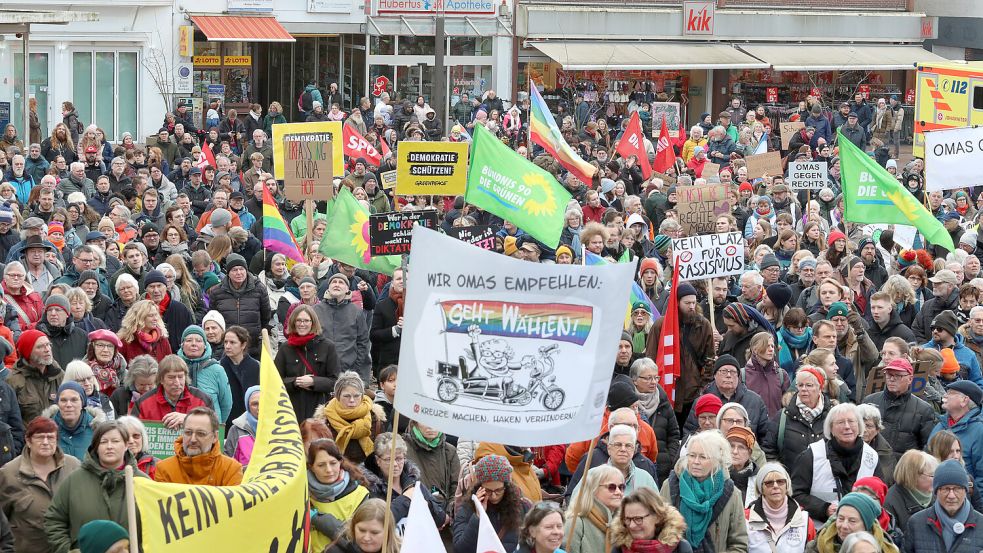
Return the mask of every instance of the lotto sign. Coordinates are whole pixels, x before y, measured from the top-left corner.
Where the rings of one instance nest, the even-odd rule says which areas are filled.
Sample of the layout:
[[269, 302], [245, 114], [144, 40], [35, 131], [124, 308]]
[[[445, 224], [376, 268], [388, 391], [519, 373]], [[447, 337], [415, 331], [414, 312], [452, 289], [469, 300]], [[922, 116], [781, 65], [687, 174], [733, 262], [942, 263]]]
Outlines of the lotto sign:
[[396, 194], [401, 195], [444, 195], [448, 196], [463, 195], [466, 190], [468, 158], [468, 143], [402, 141], [397, 151], [397, 175]]
[[788, 184], [793, 191], [802, 190], [817, 190], [825, 187], [828, 180], [828, 165], [826, 162], [812, 161], [793, 161], [789, 163], [789, 171]]
[[766, 90], [766, 103], [778, 103], [778, 87], [767, 87]]
[[745, 249], [743, 236], [738, 232], [692, 236], [672, 240], [672, 252], [678, 262], [679, 281], [706, 279], [743, 273], [744, 269]]
[[684, 1], [682, 15], [684, 35], [713, 35], [713, 30], [715, 1]]

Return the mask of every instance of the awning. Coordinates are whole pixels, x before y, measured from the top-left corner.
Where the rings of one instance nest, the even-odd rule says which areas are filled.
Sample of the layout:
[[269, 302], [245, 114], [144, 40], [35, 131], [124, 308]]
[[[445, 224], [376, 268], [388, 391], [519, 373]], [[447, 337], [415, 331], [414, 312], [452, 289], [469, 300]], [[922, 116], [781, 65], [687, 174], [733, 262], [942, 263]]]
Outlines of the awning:
[[891, 70], [914, 69], [914, 64], [920, 62], [939, 62], [948, 60], [926, 50], [919, 45], [868, 45], [766, 44], [739, 44], [738, 48], [759, 59], [766, 62], [777, 71]]
[[191, 16], [191, 20], [196, 27], [203, 32], [209, 41], [239, 41], [262, 42], [294, 42], [295, 40], [274, 17], [252, 16], [237, 16], [227, 15], [215, 16], [198, 15]]
[[665, 42], [550, 41], [530, 43], [531, 45], [561, 65], [565, 70], [672, 70], [695, 69], [733, 69], [764, 68], [768, 65], [740, 51], [728, 44], [673, 43]]

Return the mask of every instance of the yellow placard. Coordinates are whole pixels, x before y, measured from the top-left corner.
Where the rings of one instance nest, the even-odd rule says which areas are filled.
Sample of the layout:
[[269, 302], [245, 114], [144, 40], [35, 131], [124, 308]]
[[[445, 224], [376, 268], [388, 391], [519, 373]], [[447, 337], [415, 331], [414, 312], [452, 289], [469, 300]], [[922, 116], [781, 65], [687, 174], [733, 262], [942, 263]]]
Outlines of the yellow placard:
[[467, 182], [468, 156], [468, 143], [402, 141], [397, 151], [397, 172], [396, 195], [440, 195], [447, 196], [464, 194]]
[[343, 130], [342, 123], [338, 121], [330, 121], [326, 122], [290, 123], [276, 124], [272, 126], [272, 143], [274, 154], [274, 177], [279, 180], [284, 180], [284, 160], [283, 139], [286, 134], [325, 134], [324, 140], [331, 140], [332, 146], [333, 176], [340, 177], [344, 175], [344, 157]]
[[206, 56], [194, 56], [192, 60], [194, 65], [209, 66], [217, 66], [221, 65], [221, 56], [212, 56], [210, 55]]
[[194, 54], [194, 42], [193, 38], [194, 34], [194, 27], [189, 25], [179, 26], [178, 52], [179, 56], [186, 57], [192, 57]]
[[252, 55], [246, 55], [244, 56], [224, 56], [223, 61], [223, 65], [228, 66], [250, 66], [252, 63]]

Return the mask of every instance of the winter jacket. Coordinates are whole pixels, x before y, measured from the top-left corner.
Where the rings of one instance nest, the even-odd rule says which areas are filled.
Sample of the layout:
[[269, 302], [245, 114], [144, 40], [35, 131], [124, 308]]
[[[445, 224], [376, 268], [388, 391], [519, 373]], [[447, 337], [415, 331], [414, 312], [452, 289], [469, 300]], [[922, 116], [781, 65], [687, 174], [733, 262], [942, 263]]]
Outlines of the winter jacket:
[[911, 516], [905, 530], [904, 553], [976, 553], [983, 549], [983, 514], [971, 509], [965, 524], [965, 531], [956, 538], [951, 549], [947, 549], [943, 539], [940, 522], [934, 508], [930, 507]]
[[[792, 481], [792, 496], [809, 514], [815, 521], [826, 521], [828, 517], [828, 508], [832, 502], [814, 495], [820, 491], [813, 489], [814, 477], [814, 456], [812, 447], [807, 447], [799, 456], [794, 464], [788, 465]], [[864, 457], [877, 454], [873, 449], [857, 437], [862, 446], [854, 456], [847, 458], [842, 457], [832, 445], [833, 439], [816, 442], [818, 447], [822, 447], [825, 451], [829, 469], [832, 474], [834, 482], [834, 493], [839, 498], [849, 493], [862, 470], [869, 470], [870, 466], [864, 468]], [[873, 476], [883, 479], [883, 473], [876, 458], [873, 462]]]
[[393, 331], [398, 321], [396, 314], [396, 303], [391, 297], [386, 297], [377, 303], [372, 315], [372, 325], [370, 335], [372, 347], [372, 354], [373, 368], [377, 374], [380, 368], [393, 364], [398, 364], [401, 339], [401, 333], [394, 336]]
[[[394, 522], [400, 527], [405, 526], [405, 520], [409, 513], [411, 498], [405, 495], [406, 491], [414, 488], [416, 482], [421, 481], [420, 470], [413, 462], [407, 459], [399, 476], [400, 492], [393, 488], [391, 496], [392, 500], [391, 509], [393, 514]], [[377, 458], [375, 455], [369, 455], [361, 467], [366, 483], [366, 488], [369, 492], [369, 497], [383, 499], [387, 498], [388, 488], [388, 480], [376, 462]], [[425, 484], [421, 484], [421, 490], [435, 525], [439, 527], [443, 526], [448, 516], [441, 504], [431, 493], [429, 488]]]
[[787, 373], [780, 366], [777, 361], [777, 355], [766, 365], [762, 366], [758, 359], [752, 354], [748, 359], [741, 376], [741, 380], [749, 391], [756, 392], [761, 398], [767, 408], [768, 417], [778, 413], [783, 407], [782, 396], [790, 388], [790, 379]]
[[107, 416], [101, 409], [93, 407], [85, 407], [79, 420], [74, 428], [70, 428], [62, 417], [57, 405], [53, 405], [44, 411], [43, 415], [53, 420], [58, 425], [58, 447], [64, 454], [74, 457], [81, 462], [90, 446], [95, 428], [100, 424], [107, 421]]
[[474, 457], [475, 462], [488, 455], [501, 455], [508, 460], [513, 469], [512, 476], [512, 481], [521, 491], [524, 497], [534, 503], [539, 502], [542, 498], [542, 491], [539, 480], [532, 469], [532, 463], [525, 460], [522, 454], [512, 452], [503, 445], [481, 442], [476, 449]]
[[[128, 520], [125, 499], [125, 479], [123, 470], [111, 470], [103, 468], [90, 454], [86, 454], [80, 469], [69, 475], [55, 493], [50, 506], [45, 514], [45, 531], [53, 553], [67, 553], [71, 550], [78, 549], [78, 532], [82, 525], [93, 520], [111, 520], [128, 529]], [[147, 477], [138, 470], [130, 453], [126, 451], [124, 464], [134, 467], [134, 476]]]
[[974, 480], [976, 489], [983, 490], [983, 413], [983, 408], [977, 407], [967, 413], [954, 424], [950, 424], [950, 417], [945, 413], [940, 414], [938, 422], [933, 430], [932, 435], [941, 430], [948, 430], [952, 432], [959, 438], [963, 450], [962, 458], [968, 474]]
[[51, 163], [41, 155], [36, 159], [29, 155], [25, 157], [25, 174], [29, 175], [36, 182], [40, 182], [41, 178], [47, 174]]
[[[469, 497], [456, 511], [453, 522], [453, 553], [476, 553], [479, 529], [479, 517], [472, 502]], [[502, 526], [505, 515], [494, 504], [489, 504], [486, 514], [502, 544], [506, 552], [514, 552], [518, 546], [520, 526], [505, 531]], [[532, 507], [529, 501], [522, 500], [522, 513], [518, 523], [520, 525], [526, 514]]]
[[[704, 389], [703, 394], [711, 394], [718, 397], [724, 404], [732, 402], [741, 404], [747, 411], [750, 418], [749, 429], [753, 431], [756, 436], [763, 437], [767, 434], [769, 423], [769, 416], [764, 402], [760, 395], [749, 389], [743, 382], [739, 383], [733, 395], [728, 399], [718, 390], [716, 382], [712, 382]], [[683, 438], [698, 432], [699, 427], [694, 406], [691, 410], [683, 426]]]
[[255, 353], [254, 357], [258, 357], [262, 329], [269, 327], [272, 314], [267, 288], [260, 283], [259, 278], [249, 273], [241, 288], [234, 288], [229, 277], [224, 278], [219, 286], [211, 289], [208, 293], [210, 308], [217, 311], [223, 315], [227, 326], [236, 325], [242, 326], [249, 331], [251, 339], [250, 343], [255, 345], [249, 349], [251, 355]]
[[[899, 528], [903, 529], [907, 528], [908, 520], [915, 514], [926, 508], [921, 506], [907, 488], [896, 482], [887, 492], [883, 507], [895, 520]], [[933, 503], [930, 501], [929, 506]]]
[[348, 485], [331, 501], [327, 502], [318, 501], [313, 495], [308, 496], [312, 510], [311, 521], [311, 546], [308, 551], [321, 553], [339, 537], [345, 526], [345, 522], [349, 520], [357, 507], [368, 497], [368, 490], [362, 486], [355, 479], [350, 478]]
[[42, 321], [35, 328], [47, 335], [51, 343], [52, 352], [55, 362], [61, 367], [67, 367], [68, 363], [76, 359], [81, 359], [85, 358], [88, 346], [88, 340], [87, 333], [75, 324], [69, 317], [64, 327], [53, 327]]
[[222, 453], [231, 458], [234, 454], [240, 438], [247, 436], [255, 437], [255, 432], [248, 422], [246, 415], [247, 414], [243, 413], [234, 419], [228, 427], [222, 449]]
[[30, 286], [24, 285], [22, 286], [19, 294], [14, 294], [8, 291], [6, 283], [2, 283], [4, 300], [10, 303], [15, 303], [19, 309], [17, 312], [20, 325], [22, 331], [33, 328], [36, 323], [40, 321], [45, 310], [43, 301], [38, 293], [33, 290]]
[[231, 410], [226, 422], [227, 427], [232, 424], [232, 420], [243, 414], [246, 410], [245, 393], [247, 389], [254, 385], [259, 385], [259, 362], [250, 356], [246, 355], [240, 364], [236, 365], [226, 356], [222, 356], [219, 362], [225, 371], [232, 398]]
[[[695, 553], [747, 553], [749, 544], [748, 533], [742, 496], [740, 492], [735, 488], [733, 481], [729, 479], [724, 482], [723, 492], [712, 508], [711, 519], [703, 542], [699, 544], [691, 544]], [[677, 470], [671, 473], [667, 480], [662, 486], [660, 492], [663, 499], [679, 510], [681, 500], [679, 478], [681, 472]]]
[[21, 416], [20, 406], [17, 402], [17, 395], [13, 388], [0, 378], [0, 467], [9, 462], [19, 455], [25, 444], [25, 425]]
[[885, 390], [867, 396], [863, 402], [877, 406], [880, 411], [884, 428], [880, 433], [899, 456], [909, 449], [926, 450], [930, 436], [937, 422], [937, 417], [933, 408], [925, 401], [909, 392], [899, 395], [895, 395]]
[[[658, 466], [636, 450], [631, 462], [631, 466], [627, 477], [625, 495], [636, 489], [647, 486], [657, 487]], [[593, 468], [609, 463], [610, 457], [608, 451], [608, 436], [604, 435], [599, 439], [592, 456], [590, 468], [586, 466], [586, 456], [582, 457], [566, 488], [564, 494], [568, 501], [573, 498], [585, 472]]]
[[[640, 453], [651, 461], [656, 462], [658, 458], [659, 446], [654, 430], [646, 423], [642, 419], [641, 415], [638, 415], [638, 423], [637, 440], [640, 445]], [[572, 473], [580, 463], [581, 458], [587, 454], [591, 441], [587, 441], [572, 443], [567, 447], [565, 455], [565, 464]], [[602, 419], [601, 430], [601, 435], [608, 433], [608, 419], [610, 415], [610, 411], [606, 409]], [[621, 376], [615, 378], [627, 378]]]
[[938, 314], [946, 310], [952, 310], [954, 313], [958, 308], [958, 303], [959, 293], [957, 289], [944, 298], [934, 297], [924, 302], [921, 309], [916, 316], [915, 320], [911, 328], [918, 340], [923, 342], [931, 339], [931, 323]]
[[168, 338], [163, 337], [146, 349], [135, 337], [132, 341], [123, 341], [123, 347], [120, 352], [126, 361], [129, 362], [139, 355], [149, 355], [159, 362], [165, 357], [173, 352]]
[[210, 397], [198, 389], [187, 386], [175, 406], [171, 405], [164, 395], [163, 388], [159, 387], [146, 393], [136, 401], [131, 409], [130, 414], [146, 421], [160, 421], [169, 413], [176, 412], [185, 414], [197, 407], [206, 407], [213, 408]]
[[[707, 319], [698, 315], [680, 315], [679, 322], [680, 335], [684, 337], [681, 341], [681, 377], [676, 388], [675, 412], [681, 412], [684, 406], [695, 401], [703, 389], [712, 379], [712, 364], [715, 356], [711, 325]], [[657, 360], [662, 325], [664, 317], [654, 323], [647, 342], [645, 356]]]
[[644, 420], [652, 427], [657, 440], [658, 452], [656, 464], [658, 471], [657, 480], [660, 484], [666, 479], [678, 459], [681, 440], [680, 428], [672, 406], [664, 389], [659, 385], [660, 398], [658, 406], [652, 416]]
[[823, 138], [827, 144], [831, 144], [833, 139], [833, 135], [829, 119], [827, 119], [825, 115], [821, 114], [818, 116], [809, 116], [805, 122], [806, 127], [815, 127], [815, 132], [810, 143], [811, 148], [815, 151], [818, 145], [819, 138]]
[[839, 127], [838, 130], [846, 139], [862, 150], [866, 150], [868, 143], [868, 139], [866, 131], [860, 125], [852, 126], [848, 124]]
[[[172, 353], [181, 350], [181, 335], [184, 329], [191, 325], [195, 324], [194, 316], [190, 308], [179, 301], [176, 301], [172, 296], [167, 308], [162, 316], [162, 320], [166, 328], [175, 330], [169, 330], [168, 340]], [[227, 325], [235, 324], [226, 317]]]
[[[720, 140], [709, 140], [706, 145], [707, 150], [707, 158], [710, 162], [722, 165], [729, 163], [730, 157], [737, 150], [737, 146], [734, 140], [729, 135]], [[718, 152], [725, 157], [720, 157], [714, 154]]]
[[22, 419], [28, 422], [41, 415], [44, 410], [57, 401], [57, 391], [65, 372], [55, 363], [46, 367], [43, 373], [38, 369], [27, 364], [24, 358], [19, 358], [13, 369], [7, 377], [7, 383], [15, 392], [20, 409]]
[[[954, 344], [951, 348], [960, 366], [967, 367], [966, 378], [973, 381], [978, 385], [983, 386], [983, 375], [980, 364], [975, 352], [965, 345], [965, 340], [962, 334], [958, 333], [955, 336]], [[934, 340], [929, 340], [923, 347], [939, 350], [942, 349]]]
[[748, 538], [748, 553], [803, 553], [806, 543], [814, 538], [816, 531], [806, 511], [799, 506], [795, 501], [789, 498], [785, 525], [776, 531], [771, 528], [763, 507], [764, 499], [759, 497], [749, 508], [747, 512]]
[[774, 418], [769, 423], [768, 433], [762, 443], [762, 447], [768, 460], [781, 462], [785, 467], [792, 467], [799, 456], [810, 444], [823, 438], [823, 425], [831, 407], [829, 398], [824, 396], [822, 412], [813, 420], [811, 424], [806, 422], [801, 413], [794, 397], [789, 402], [787, 406]]
[[[257, 147], [255, 143], [251, 140], [245, 148], [241, 158], [243, 165], [242, 170], [251, 166], [250, 158], [253, 153], [260, 153], [263, 157], [262, 169], [266, 172], [272, 173], [273, 151], [271, 143], [267, 141], [262, 147]], [[248, 135], [251, 137], [251, 133]]]
[[190, 359], [180, 350], [177, 355], [183, 359], [188, 366], [189, 374], [188, 384], [208, 395], [221, 423], [228, 419], [232, 405], [232, 397], [227, 375], [224, 368], [211, 356], [210, 344], [206, 344], [205, 352], [200, 358]]
[[366, 319], [362, 309], [347, 299], [339, 300], [329, 299], [317, 304], [314, 309], [322, 324], [324, 337], [334, 342], [337, 353], [339, 371], [354, 371], [361, 375], [364, 380], [369, 380], [371, 365], [371, 359], [369, 355], [369, 335]]
[[903, 323], [896, 307], [892, 309], [890, 318], [886, 325], [882, 328], [878, 323], [872, 322], [868, 325], [867, 334], [879, 352], [887, 338], [896, 337], [903, 339], [907, 343], [911, 343], [916, 341], [915, 336], [911, 329]]
[[28, 551], [32, 553], [48, 553], [52, 551], [44, 531], [45, 515], [52, 498], [68, 477], [81, 466], [81, 462], [75, 458], [56, 450], [54, 457], [55, 468], [44, 480], [38, 477], [31, 462], [29, 446], [21, 455], [0, 469], [0, 507], [9, 521], [19, 551]]
[[420, 472], [420, 481], [430, 492], [438, 503], [446, 512], [450, 512], [458, 484], [458, 480], [461, 470], [456, 448], [447, 442], [445, 434], [441, 434], [437, 445], [432, 447], [415, 438], [413, 431], [409, 429], [403, 437], [407, 445], [406, 459], [413, 462]]
[[605, 552], [611, 551], [610, 542], [610, 525], [613, 520], [614, 513], [594, 498], [591, 510], [608, 523], [603, 527], [599, 527], [590, 516], [580, 516], [573, 520], [566, 519], [564, 529], [564, 535], [571, 537], [564, 541], [567, 553], [578, 553]]
[[[303, 348], [295, 347], [286, 342], [280, 343], [274, 363], [284, 383], [299, 422], [313, 416], [318, 406], [327, 403], [333, 392], [335, 383], [340, 372], [336, 344], [322, 335], [314, 338]], [[313, 386], [309, 389], [298, 387], [295, 383], [296, 379], [307, 374], [313, 375]], [[307, 363], [301, 359], [302, 354]], [[309, 362], [311, 369], [306, 368]]]
[[183, 449], [183, 436], [179, 436], [175, 442], [174, 447], [175, 455], [162, 460], [157, 463], [155, 481], [165, 483], [171, 483], [214, 486], [238, 486], [242, 479], [242, 465], [230, 457], [223, 455], [221, 445], [216, 443], [209, 452], [194, 456], [188, 456]]

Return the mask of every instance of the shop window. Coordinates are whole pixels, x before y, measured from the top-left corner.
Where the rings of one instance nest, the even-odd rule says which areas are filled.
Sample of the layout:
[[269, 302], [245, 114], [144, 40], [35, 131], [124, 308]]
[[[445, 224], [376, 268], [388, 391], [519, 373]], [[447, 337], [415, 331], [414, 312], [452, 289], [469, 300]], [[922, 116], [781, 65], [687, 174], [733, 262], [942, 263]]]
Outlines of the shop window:
[[[195, 56], [214, 56], [221, 55], [221, 42], [210, 42], [204, 39], [204, 35], [200, 33], [196, 33], [196, 39], [194, 43], [194, 52]], [[199, 35], [203, 40], [197, 40]]]
[[448, 54], [454, 56], [490, 56], [492, 53], [492, 44], [491, 37], [450, 37], [449, 42]]
[[370, 55], [394, 55], [396, 47], [396, 40], [395, 36], [370, 36]]
[[[29, 79], [27, 85], [29, 98], [34, 98], [37, 102], [37, 111], [41, 129], [42, 139], [47, 136], [54, 123], [62, 121], [61, 112], [61, 100], [55, 100], [57, 103], [53, 110], [55, 114], [55, 121], [51, 121], [49, 126], [48, 114], [49, 104], [49, 54], [34, 52], [29, 54]], [[13, 82], [16, 93], [14, 97], [17, 101], [13, 102], [13, 120], [20, 130], [23, 125], [24, 118], [23, 111], [23, 104], [20, 100], [20, 91], [24, 81], [23, 60], [23, 54], [17, 53], [15, 57]], [[21, 131], [21, 138], [29, 136], [27, 132]]]
[[117, 93], [115, 83], [115, 52], [96, 52], [95, 57], [95, 116], [93, 120], [104, 130], [107, 137], [113, 137], [117, 139], [114, 111], [114, 101]]
[[94, 123], [104, 130], [108, 140], [119, 142], [124, 131], [133, 134], [136, 141], [141, 139], [136, 135], [138, 120], [139, 98], [138, 93], [139, 55], [135, 52], [100, 52], [74, 52], [72, 61], [73, 71], [73, 99], [81, 119], [85, 123]]
[[398, 40], [397, 49], [399, 55], [424, 55], [431, 56], [435, 54], [435, 37], [431, 36], [400, 36]]
[[983, 86], [974, 86], [973, 101], [973, 110], [983, 110]]
[[73, 100], [80, 120], [85, 121], [92, 121], [92, 100], [93, 88], [92, 81], [93, 77], [92, 72], [92, 64], [93, 52], [75, 52], [73, 55], [73, 70], [74, 74], [73, 83]]

